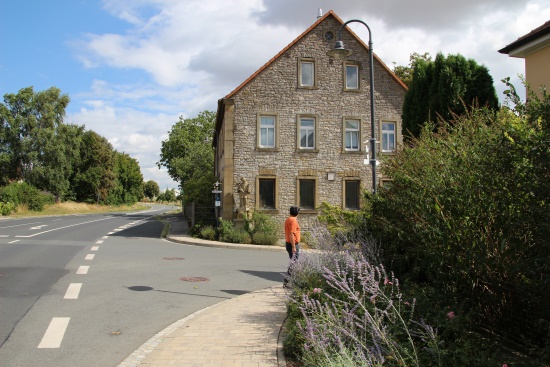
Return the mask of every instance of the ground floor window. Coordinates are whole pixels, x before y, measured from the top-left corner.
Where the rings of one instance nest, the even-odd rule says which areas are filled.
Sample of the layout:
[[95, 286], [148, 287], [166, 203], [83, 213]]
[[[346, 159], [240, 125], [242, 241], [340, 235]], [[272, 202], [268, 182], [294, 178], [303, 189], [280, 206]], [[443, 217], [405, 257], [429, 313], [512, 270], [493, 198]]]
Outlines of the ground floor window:
[[299, 198], [298, 202], [301, 209], [309, 209], [313, 210], [316, 206], [315, 197], [316, 199], [316, 183], [315, 179], [299, 179]]
[[356, 180], [346, 180], [344, 183], [344, 203], [345, 209], [356, 210], [360, 208], [360, 181]]
[[258, 208], [261, 209], [275, 209], [276, 207], [275, 202], [276, 204], [276, 183], [274, 178], [258, 178], [259, 191], [259, 195]]

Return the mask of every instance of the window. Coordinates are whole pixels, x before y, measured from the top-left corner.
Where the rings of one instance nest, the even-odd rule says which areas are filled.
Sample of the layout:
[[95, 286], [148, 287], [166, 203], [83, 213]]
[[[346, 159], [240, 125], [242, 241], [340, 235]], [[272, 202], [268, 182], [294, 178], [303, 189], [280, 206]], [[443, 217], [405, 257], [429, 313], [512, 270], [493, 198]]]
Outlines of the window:
[[381, 152], [394, 152], [396, 148], [396, 123], [389, 121], [382, 121], [381, 139], [382, 145]]
[[260, 116], [259, 121], [259, 134], [258, 141], [259, 139], [258, 146], [260, 148], [276, 148], [276, 116]]
[[299, 198], [298, 202], [301, 209], [314, 210], [316, 206], [316, 179], [298, 179], [299, 187]]
[[315, 149], [316, 145], [315, 138], [315, 131], [316, 119], [312, 117], [299, 117], [299, 149]]
[[345, 151], [360, 151], [360, 121], [358, 120], [344, 120], [345, 138], [344, 136], [345, 144]]
[[299, 61], [299, 87], [315, 87], [315, 65], [314, 60], [308, 59], [304, 59]]
[[344, 183], [344, 205], [345, 209], [354, 210], [358, 210], [360, 207], [360, 181], [356, 180], [345, 180]]
[[276, 182], [275, 178], [259, 178], [258, 181], [259, 192], [258, 203], [258, 209], [276, 209]]
[[355, 64], [346, 64], [345, 67], [345, 89], [350, 90], [358, 90], [359, 88], [359, 65]]

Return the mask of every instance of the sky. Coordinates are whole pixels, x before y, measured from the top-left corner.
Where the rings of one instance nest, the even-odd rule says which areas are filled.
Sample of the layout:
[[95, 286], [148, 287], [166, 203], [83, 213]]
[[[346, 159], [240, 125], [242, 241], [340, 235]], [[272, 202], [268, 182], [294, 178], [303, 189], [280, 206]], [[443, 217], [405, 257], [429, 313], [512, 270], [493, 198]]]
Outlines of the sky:
[[[216, 111], [218, 101], [234, 89], [316, 21], [319, 9], [325, 12], [332, 10], [343, 20], [359, 19], [368, 24], [372, 32], [373, 50], [391, 69], [396, 65], [408, 65], [410, 54], [429, 52], [434, 58], [437, 53], [460, 54], [486, 66], [492, 75], [499, 98], [503, 102], [503, 78], [510, 77], [518, 90], [525, 95], [518, 74], [524, 74], [524, 60], [500, 54], [499, 50], [550, 19], [550, 5], [547, 0], [385, 0], [135, 0], [1, 0], [0, 8], [0, 95], [16, 94], [20, 89], [33, 86], [36, 93], [54, 86], [70, 97], [65, 123], [81, 125], [107, 138], [117, 151], [126, 153], [139, 162], [145, 181], [155, 180], [162, 190], [179, 187], [163, 169], [159, 169], [161, 142], [167, 139], [172, 126], [182, 118], [194, 118], [203, 110]], [[367, 43], [369, 34], [363, 25], [354, 22], [350, 27]]]

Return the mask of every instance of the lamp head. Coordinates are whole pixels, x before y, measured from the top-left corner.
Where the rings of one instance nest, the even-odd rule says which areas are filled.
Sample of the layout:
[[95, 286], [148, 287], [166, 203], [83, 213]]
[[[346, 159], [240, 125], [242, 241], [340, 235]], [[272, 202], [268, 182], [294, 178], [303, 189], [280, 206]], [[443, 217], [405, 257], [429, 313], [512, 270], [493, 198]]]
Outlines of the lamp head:
[[343, 41], [339, 40], [337, 41], [336, 41], [333, 49], [328, 51], [327, 55], [333, 58], [339, 59], [343, 59], [348, 56], [352, 55], [352, 51], [350, 50], [345, 49], [344, 46]]

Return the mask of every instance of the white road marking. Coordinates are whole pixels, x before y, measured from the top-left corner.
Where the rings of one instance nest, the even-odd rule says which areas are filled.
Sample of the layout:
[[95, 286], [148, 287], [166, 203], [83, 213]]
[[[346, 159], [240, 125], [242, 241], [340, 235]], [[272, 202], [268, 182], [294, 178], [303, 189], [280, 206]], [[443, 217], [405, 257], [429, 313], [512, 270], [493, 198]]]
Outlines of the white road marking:
[[103, 236], [102, 239], [106, 239], [110, 237], [109, 236]]
[[71, 283], [68, 288], [64, 297], [64, 299], [78, 299], [79, 294], [82, 286], [82, 283]]
[[38, 347], [39, 348], [59, 348], [70, 320], [70, 317], [53, 317]]
[[52, 229], [26, 236], [20, 235], [14, 237], [16, 237], [27, 238], [53, 231], [62, 229], [76, 226], [90, 223], [104, 220], [113, 218], [111, 217], [105, 217], [107, 218], [103, 218], [85, 222], [75, 224], [57, 228]]
[[90, 266], [80, 266], [76, 272], [76, 274], [80, 275], [84, 275], [88, 273]]
[[18, 240], [13, 240], [15, 241], [8, 242], [8, 244], [12, 244], [20, 241]]
[[99, 247], [100, 246], [93, 246], [91, 249], [91, 251], [98, 251]]
[[95, 254], [87, 254], [85, 258], [85, 260], [93, 260], [95, 256]]
[[22, 226], [26, 226], [35, 224], [39, 224], [43, 222], [33, 222], [31, 223], [20, 224], [7, 226], [0, 227], [1, 228], [10, 228]]
[[103, 240], [100, 240], [96, 241], [96, 244], [102, 244], [103, 242]]
[[47, 225], [41, 225], [39, 226], [35, 226], [30, 228], [29, 230], [35, 230], [40, 229], [44, 227], [47, 227]]
[[9, 235], [0, 235], [0, 237], [4, 238], [9, 237]]
[[115, 233], [116, 232], [109, 232], [108, 235], [111, 235]]

